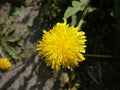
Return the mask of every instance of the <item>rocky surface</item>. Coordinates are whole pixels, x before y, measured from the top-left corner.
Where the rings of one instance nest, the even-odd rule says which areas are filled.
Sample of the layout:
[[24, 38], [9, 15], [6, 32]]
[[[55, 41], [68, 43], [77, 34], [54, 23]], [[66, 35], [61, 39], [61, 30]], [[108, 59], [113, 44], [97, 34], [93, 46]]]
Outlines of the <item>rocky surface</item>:
[[[24, 58], [19, 62], [13, 64], [12, 68], [11, 68], [7, 71], [0, 71], [0, 90], [61, 90], [63, 89], [60, 89], [58, 78], [57, 80], [58, 73], [54, 72], [49, 68], [45, 66], [45, 64], [41, 61], [39, 60], [39, 56], [35, 49], [36, 48], [37, 40], [41, 37], [42, 27], [41, 22], [38, 22], [36, 25], [33, 21], [38, 18], [40, 11], [39, 12], [40, 6], [30, 6], [28, 7], [23, 7], [19, 9], [18, 10], [18, 16], [15, 22], [14, 26], [15, 32], [14, 34], [19, 36], [20, 34], [21, 36], [21, 37], [24, 42], [25, 46], [28, 51], [28, 53], [26, 57], [24, 54]], [[0, 15], [4, 20], [8, 17], [10, 13], [13, 13], [12, 9], [13, 9], [10, 4], [8, 4], [3, 7], [0, 8]], [[22, 34], [24, 30], [27, 26], [28, 26], [32, 27], [32, 28], [28, 35]], [[38, 19], [37, 21], [39, 21]], [[40, 27], [37, 27], [38, 26]]]

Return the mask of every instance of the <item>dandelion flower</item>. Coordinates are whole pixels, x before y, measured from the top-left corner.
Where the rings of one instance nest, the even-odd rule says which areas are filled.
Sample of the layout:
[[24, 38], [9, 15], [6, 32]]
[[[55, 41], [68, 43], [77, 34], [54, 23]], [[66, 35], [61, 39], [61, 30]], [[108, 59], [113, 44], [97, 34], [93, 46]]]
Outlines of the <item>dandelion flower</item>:
[[7, 70], [12, 66], [10, 61], [6, 58], [0, 58], [0, 69], [3, 70]]
[[78, 63], [86, 59], [84, 58], [83, 54], [85, 53], [85, 49], [86, 45], [85, 46], [86, 39], [85, 32], [81, 31], [80, 30], [79, 32], [77, 27], [70, 26], [69, 23], [68, 25], [65, 18], [63, 23], [57, 23], [53, 28], [48, 31], [45, 30], [43, 31], [44, 33], [42, 37], [42, 40], [40, 40], [38, 46], [36, 50], [38, 50], [43, 57], [45, 57], [45, 61], [47, 64], [47, 66], [51, 66], [53, 68], [51, 69], [59, 70], [61, 68], [67, 68], [69, 69], [75, 67], [73, 66], [78, 66]]

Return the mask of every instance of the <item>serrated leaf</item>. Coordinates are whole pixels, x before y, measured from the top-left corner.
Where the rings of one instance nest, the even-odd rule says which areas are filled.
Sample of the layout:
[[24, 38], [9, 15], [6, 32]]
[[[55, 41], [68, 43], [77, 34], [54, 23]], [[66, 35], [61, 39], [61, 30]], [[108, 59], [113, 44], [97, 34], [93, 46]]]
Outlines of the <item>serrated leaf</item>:
[[65, 10], [64, 18], [67, 18], [71, 16], [80, 10], [81, 5], [79, 1], [72, 1], [72, 7], [68, 7], [66, 11]]
[[3, 40], [2, 38], [2, 46], [5, 52], [9, 54], [13, 59], [18, 60], [20, 59], [19, 56], [14, 48], [6, 43], [4, 38]]
[[19, 37], [11, 36], [10, 37], [6, 37], [6, 41], [14, 43], [15, 42], [19, 41], [21, 39]]

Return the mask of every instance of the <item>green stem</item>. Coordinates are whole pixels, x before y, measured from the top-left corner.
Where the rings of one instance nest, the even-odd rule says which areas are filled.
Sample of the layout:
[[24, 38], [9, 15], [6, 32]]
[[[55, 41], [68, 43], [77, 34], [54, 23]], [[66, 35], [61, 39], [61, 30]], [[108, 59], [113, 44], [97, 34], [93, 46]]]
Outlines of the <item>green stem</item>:
[[68, 90], [71, 90], [72, 86], [72, 82], [75, 78], [75, 73], [73, 68], [70, 69], [69, 78], [70, 78], [69, 81], [69, 85]]
[[77, 26], [80, 31], [80, 29], [81, 27], [84, 22], [84, 18], [88, 10], [88, 4], [87, 4], [83, 11], [83, 13], [81, 18]]
[[85, 54], [86, 57], [90, 57], [101, 58], [112, 58], [112, 56], [110, 55], [99, 55], [89, 54]]

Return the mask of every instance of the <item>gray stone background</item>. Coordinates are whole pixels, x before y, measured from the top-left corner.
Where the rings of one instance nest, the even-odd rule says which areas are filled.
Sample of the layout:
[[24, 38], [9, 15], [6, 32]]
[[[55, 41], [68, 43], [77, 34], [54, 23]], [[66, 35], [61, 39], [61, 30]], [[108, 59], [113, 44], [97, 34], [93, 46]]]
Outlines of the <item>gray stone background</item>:
[[[37, 24], [34, 24], [34, 19], [35, 19], [39, 16], [40, 10], [39, 12], [40, 7], [41, 9], [40, 4], [35, 6], [34, 1], [30, 1], [29, 3], [33, 3], [33, 6], [23, 7], [19, 8], [18, 11], [18, 15], [15, 22], [14, 27], [15, 31], [14, 34], [19, 36], [20, 34], [21, 39], [24, 43], [25, 48], [28, 50], [28, 54], [26, 55], [22, 55], [24, 56], [23, 60], [20, 61], [15, 64], [14, 63], [10, 69], [11, 70], [5, 71], [0, 71], [0, 90], [63, 90], [60, 88], [60, 84], [58, 78], [58, 73], [51, 70], [49, 69], [51, 68], [46, 67], [44, 63], [43, 62], [38, 59], [40, 59], [38, 54], [36, 50], [35, 50], [37, 46], [37, 40], [41, 38], [42, 32], [41, 34], [43, 27], [42, 23], [39, 19]], [[4, 20], [7, 20], [9, 15], [13, 13], [14, 12], [14, 8], [11, 4], [7, 3], [5, 5], [0, 7], [0, 18]], [[24, 33], [22, 36], [22, 33], [27, 26], [31, 26], [32, 28], [33, 29], [29, 33], [25, 35]]]

